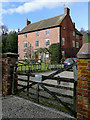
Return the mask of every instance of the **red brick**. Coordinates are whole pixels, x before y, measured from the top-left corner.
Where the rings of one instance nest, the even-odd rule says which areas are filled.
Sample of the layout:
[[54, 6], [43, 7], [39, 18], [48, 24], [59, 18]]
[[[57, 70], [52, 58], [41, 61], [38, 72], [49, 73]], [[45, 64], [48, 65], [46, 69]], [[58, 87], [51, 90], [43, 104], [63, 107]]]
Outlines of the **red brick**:
[[88, 63], [79, 63], [78, 61], [77, 66], [88, 66]]
[[[24, 58], [23, 57], [23, 53], [24, 51], [23, 46], [23, 42], [25, 41], [30, 42], [34, 50], [39, 48], [43, 48], [45, 47], [44, 43], [45, 39], [50, 39], [50, 45], [54, 43], [59, 43], [60, 41], [60, 27], [56, 27], [52, 28], [49, 28], [50, 32], [50, 34], [48, 35], [44, 35], [44, 31], [46, 30], [41, 30], [37, 32], [39, 32], [39, 36], [36, 36], [36, 31], [34, 32], [27, 33], [27, 38], [25, 39], [23, 39], [23, 34], [18, 35], [18, 41], [19, 51], [20, 59]], [[72, 34], [72, 32], [73, 31], [75, 31], [75, 27], [74, 27], [72, 22], [70, 16], [67, 15], [63, 21], [62, 20], [61, 27], [62, 25], [61, 30], [61, 38], [65, 38], [65, 46], [60, 47], [62, 48], [62, 50], [66, 51], [64, 52], [69, 52], [67, 53], [71, 56], [70, 57], [74, 55], [74, 51], [75, 53], [76, 54], [79, 50], [81, 48], [77, 49], [79, 48], [76, 48], [76, 44], [75, 45], [75, 47], [72, 46], [72, 41], [75, 40], [75, 44], [76, 42], [79, 42], [80, 47], [82, 46], [82, 37], [83, 36], [79, 35], [79, 39], [77, 41], [76, 36], [76, 32], [74, 37]], [[35, 41], [38, 40], [39, 40], [39, 47], [36, 47], [35, 45]], [[62, 45], [62, 40], [61, 43]], [[69, 30], [73, 30], [71, 31]], [[72, 50], [73, 48], [73, 52]]]

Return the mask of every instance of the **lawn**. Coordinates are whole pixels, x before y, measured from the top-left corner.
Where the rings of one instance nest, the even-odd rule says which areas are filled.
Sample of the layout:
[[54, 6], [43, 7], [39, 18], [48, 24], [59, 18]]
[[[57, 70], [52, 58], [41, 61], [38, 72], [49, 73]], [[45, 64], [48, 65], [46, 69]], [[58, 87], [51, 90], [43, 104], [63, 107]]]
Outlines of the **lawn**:
[[56, 69], [63, 68], [63, 65], [59, 64], [55, 64], [45, 63], [40, 63], [42, 64], [37, 63], [33, 64], [35, 63], [24, 64], [26, 63], [21, 64], [23, 63], [18, 63], [18, 71], [26, 71], [30, 69], [30, 70], [35, 71], [35, 70], [38, 71], [49, 71], [53, 69]]

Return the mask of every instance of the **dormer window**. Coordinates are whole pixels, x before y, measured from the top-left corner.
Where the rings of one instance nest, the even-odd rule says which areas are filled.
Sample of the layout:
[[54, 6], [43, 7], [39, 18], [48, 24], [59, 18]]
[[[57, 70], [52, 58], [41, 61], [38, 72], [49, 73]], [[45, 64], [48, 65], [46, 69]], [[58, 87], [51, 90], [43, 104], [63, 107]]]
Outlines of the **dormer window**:
[[24, 33], [23, 38], [27, 38], [27, 34], [25, 34]]

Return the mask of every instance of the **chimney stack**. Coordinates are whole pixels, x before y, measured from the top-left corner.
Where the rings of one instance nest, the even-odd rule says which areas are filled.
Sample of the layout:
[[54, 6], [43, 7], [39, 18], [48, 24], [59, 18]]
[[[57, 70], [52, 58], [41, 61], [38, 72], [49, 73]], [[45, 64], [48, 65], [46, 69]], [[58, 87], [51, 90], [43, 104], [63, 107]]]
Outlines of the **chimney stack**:
[[30, 24], [31, 24], [31, 20], [30, 22], [27, 18], [26, 22], [26, 26]]
[[68, 8], [64, 8], [64, 13], [65, 15], [69, 15], [70, 13], [70, 9]]
[[75, 29], [75, 23], [73, 23], [74, 27]]

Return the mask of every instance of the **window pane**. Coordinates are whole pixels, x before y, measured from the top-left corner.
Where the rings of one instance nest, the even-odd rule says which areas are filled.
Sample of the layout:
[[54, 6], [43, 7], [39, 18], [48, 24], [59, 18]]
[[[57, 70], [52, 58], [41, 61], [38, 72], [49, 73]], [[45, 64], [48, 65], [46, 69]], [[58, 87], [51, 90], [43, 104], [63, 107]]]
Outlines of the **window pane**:
[[50, 30], [45, 30], [44, 33], [46, 35], [50, 33]]
[[39, 36], [39, 32], [36, 32], [36, 36]]
[[47, 39], [45, 41], [45, 46], [46, 46], [50, 45], [50, 41], [51, 40]]
[[75, 47], [75, 41], [71, 41], [73, 42], [73, 47]]
[[76, 42], [76, 48], [79, 48], [79, 44], [80, 43]]
[[27, 58], [27, 53], [25, 51], [23, 54], [24, 59], [25, 58]]
[[75, 32], [73, 30], [73, 36], [75, 36]]
[[28, 47], [27, 46], [27, 42], [24, 42], [23, 45], [24, 48]]
[[76, 35], [76, 39], [79, 39], [79, 35]]
[[23, 38], [27, 38], [27, 35], [25, 34], [24, 33]]
[[38, 39], [35, 43], [35, 46], [39, 46], [39, 42]]
[[65, 38], [62, 38], [62, 46], [66, 45], [65, 44]]

